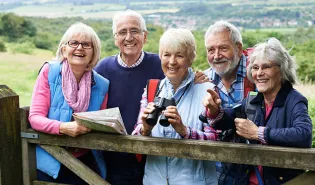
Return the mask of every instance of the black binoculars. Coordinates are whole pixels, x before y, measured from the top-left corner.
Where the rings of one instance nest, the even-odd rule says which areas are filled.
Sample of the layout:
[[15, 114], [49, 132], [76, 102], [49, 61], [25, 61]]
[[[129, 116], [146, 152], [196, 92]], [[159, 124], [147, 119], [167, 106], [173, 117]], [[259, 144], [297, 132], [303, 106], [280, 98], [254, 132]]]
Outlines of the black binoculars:
[[151, 114], [150, 113], [146, 119], [147, 124], [151, 125], [149, 126], [154, 126], [157, 122], [158, 117], [160, 116], [160, 120], [159, 121], [160, 125], [165, 126], [163, 127], [167, 127], [171, 124], [168, 121], [168, 117], [166, 117], [162, 111], [166, 109], [167, 106], [175, 106], [176, 104], [174, 98], [170, 99], [158, 97], [155, 97], [154, 99], [155, 109]]
[[235, 104], [237, 105], [233, 106], [233, 111], [234, 109], [236, 118], [241, 118], [246, 119], [246, 117], [245, 113], [242, 112], [241, 108], [242, 104]]

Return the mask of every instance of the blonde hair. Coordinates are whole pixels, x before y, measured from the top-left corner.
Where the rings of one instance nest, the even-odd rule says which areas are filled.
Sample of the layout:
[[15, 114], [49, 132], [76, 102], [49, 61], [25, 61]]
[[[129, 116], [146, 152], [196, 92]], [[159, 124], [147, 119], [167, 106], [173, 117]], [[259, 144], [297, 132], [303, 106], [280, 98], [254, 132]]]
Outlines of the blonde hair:
[[173, 51], [186, 51], [186, 53], [189, 58], [190, 63], [191, 65], [196, 56], [196, 48], [197, 48], [194, 37], [190, 30], [182, 28], [171, 28], [164, 32], [160, 39], [159, 48], [159, 53], [160, 59], [165, 48], [169, 49]]
[[56, 59], [60, 61], [66, 60], [65, 59], [63, 55], [63, 47], [65, 47], [67, 43], [73, 36], [78, 35], [83, 36], [81, 37], [86, 37], [90, 38], [93, 46], [93, 54], [91, 62], [87, 66], [86, 70], [92, 70], [93, 68], [97, 63], [100, 59], [101, 47], [101, 43], [99, 38], [95, 31], [94, 32], [93, 28], [83, 23], [79, 22], [70, 26], [64, 34], [58, 46], [58, 48], [56, 54]]

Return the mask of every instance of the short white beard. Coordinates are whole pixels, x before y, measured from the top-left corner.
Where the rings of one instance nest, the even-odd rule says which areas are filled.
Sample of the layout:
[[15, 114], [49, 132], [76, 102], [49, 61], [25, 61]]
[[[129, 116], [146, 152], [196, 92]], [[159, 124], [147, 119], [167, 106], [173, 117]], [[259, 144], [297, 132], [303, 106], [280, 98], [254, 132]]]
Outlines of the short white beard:
[[[224, 77], [229, 76], [233, 73], [234, 69], [238, 66], [240, 58], [235, 51], [234, 58], [231, 60], [224, 59], [222, 60], [227, 60], [228, 62], [228, 66], [225, 70], [220, 72], [218, 71], [215, 72], [221, 77]], [[214, 59], [213, 63], [217, 62]]]
[[222, 76], [230, 76], [238, 65], [239, 63], [240, 57], [239, 57], [236, 55], [235, 55], [232, 61], [229, 61], [230, 65]]

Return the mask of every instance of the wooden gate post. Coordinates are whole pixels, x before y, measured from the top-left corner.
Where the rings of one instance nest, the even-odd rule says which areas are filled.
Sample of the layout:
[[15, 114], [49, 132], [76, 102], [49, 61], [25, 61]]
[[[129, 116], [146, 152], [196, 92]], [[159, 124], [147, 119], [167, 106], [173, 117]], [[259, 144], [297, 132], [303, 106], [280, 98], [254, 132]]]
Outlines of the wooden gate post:
[[18, 95], [5, 85], [0, 85], [0, 185], [22, 185], [22, 168], [21, 145], [21, 139], [20, 134], [21, 126], [19, 118], [19, 99]]

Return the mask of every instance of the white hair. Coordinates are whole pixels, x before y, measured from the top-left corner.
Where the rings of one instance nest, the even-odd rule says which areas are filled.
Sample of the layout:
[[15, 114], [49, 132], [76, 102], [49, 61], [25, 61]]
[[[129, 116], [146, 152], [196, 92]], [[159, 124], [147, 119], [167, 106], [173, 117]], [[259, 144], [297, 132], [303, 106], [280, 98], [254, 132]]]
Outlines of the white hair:
[[118, 20], [119, 20], [124, 17], [136, 17], [140, 22], [140, 27], [142, 31], [147, 31], [146, 24], [144, 19], [141, 14], [132, 10], [128, 9], [126, 11], [117, 13], [113, 18], [112, 28], [113, 34], [113, 35], [116, 34], [117, 30], [117, 24]]
[[253, 53], [250, 56], [250, 64], [249, 62], [247, 73], [249, 80], [253, 81], [252, 73], [251, 73], [253, 62], [257, 61], [255, 60], [262, 61], [269, 61], [271, 62], [279, 65], [282, 77], [282, 82], [287, 81], [294, 85], [297, 81], [296, 70], [296, 65], [295, 58], [291, 56], [285, 48], [284, 48], [279, 40], [275, 38], [271, 38], [264, 42], [260, 43], [256, 45], [255, 45]]
[[217, 34], [222, 32], [229, 31], [230, 33], [230, 39], [235, 45], [239, 43], [243, 45], [242, 41], [242, 37], [240, 31], [232, 24], [226, 21], [218, 21], [211, 25], [210, 25], [205, 34], [205, 45], [207, 48], [207, 40], [210, 35]]

